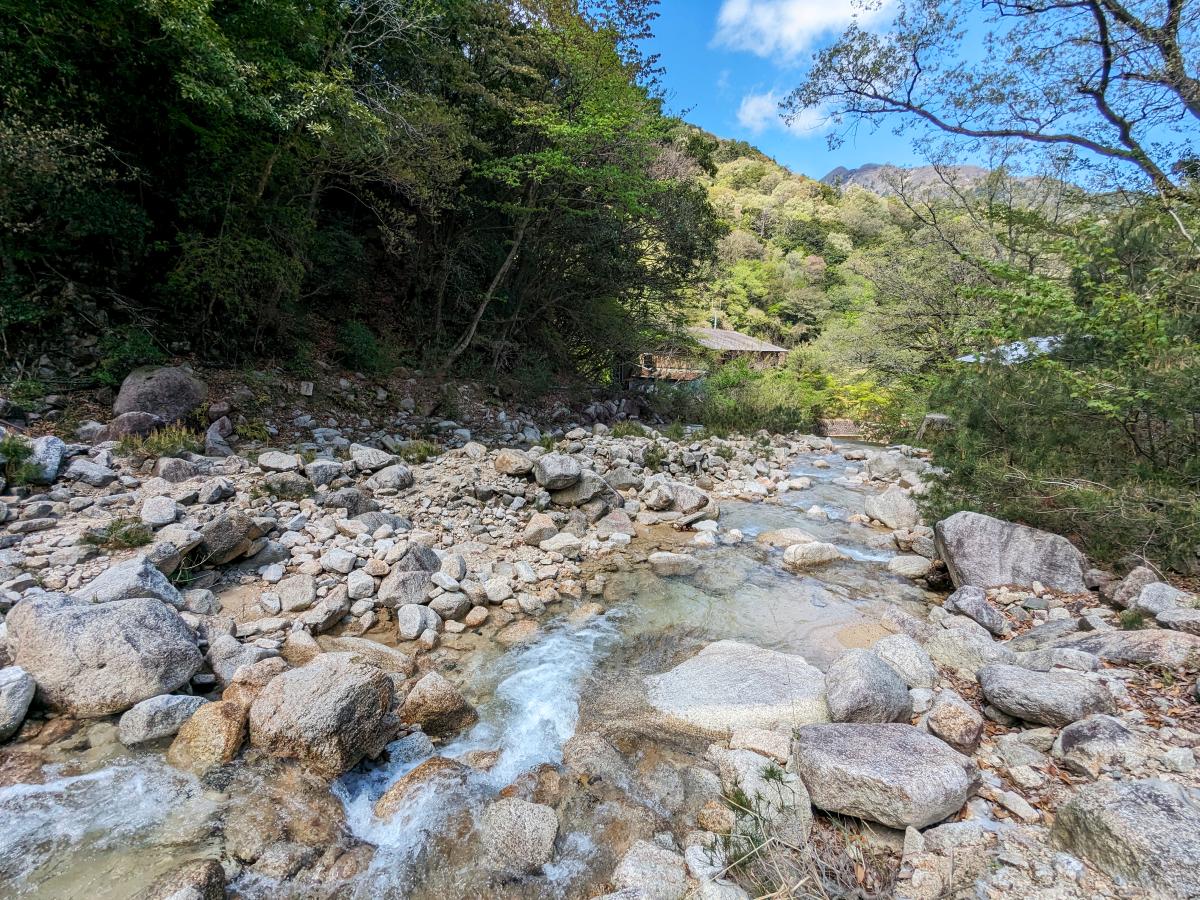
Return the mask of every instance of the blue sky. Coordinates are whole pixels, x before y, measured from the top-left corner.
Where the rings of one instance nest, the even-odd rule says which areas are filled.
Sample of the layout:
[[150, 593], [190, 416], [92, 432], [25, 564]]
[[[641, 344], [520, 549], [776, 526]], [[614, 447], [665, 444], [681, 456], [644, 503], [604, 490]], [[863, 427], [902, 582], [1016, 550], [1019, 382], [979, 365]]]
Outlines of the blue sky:
[[[832, 41], [850, 21], [857, 4], [851, 0], [661, 0], [652, 49], [661, 55], [670, 111], [721, 137], [744, 139], [795, 171], [818, 179], [840, 164], [851, 168], [869, 162], [905, 164], [919, 163], [906, 138], [898, 138], [886, 129], [872, 134], [865, 127], [852, 134], [836, 152], [827, 149], [825, 125], [819, 115], [789, 128], [778, 115], [777, 103], [799, 83], [814, 50]], [[890, 18], [887, 1], [865, 24], [885, 26]]]

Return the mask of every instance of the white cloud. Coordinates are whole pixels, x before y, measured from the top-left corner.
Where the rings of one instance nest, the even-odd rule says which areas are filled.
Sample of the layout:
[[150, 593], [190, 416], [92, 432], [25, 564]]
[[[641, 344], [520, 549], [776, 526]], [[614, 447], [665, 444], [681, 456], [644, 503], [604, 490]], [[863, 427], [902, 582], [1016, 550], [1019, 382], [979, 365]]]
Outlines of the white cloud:
[[781, 122], [787, 130], [799, 136], [808, 136], [826, 131], [830, 125], [828, 113], [824, 108], [802, 109], [794, 115], [790, 121]]
[[769, 129], [775, 128], [788, 131], [799, 137], [809, 136], [823, 131], [827, 125], [827, 114], [821, 109], [804, 110], [799, 112], [791, 123], [785, 121], [779, 107], [783, 95], [772, 90], [761, 93], [752, 93], [743, 96], [736, 114], [738, 124], [754, 135], [758, 135]]
[[816, 41], [827, 35], [840, 32], [854, 20], [865, 27], [883, 20], [890, 13], [891, 1], [871, 2], [867, 0], [723, 0], [718, 16], [714, 44], [737, 50], [749, 51], [763, 57], [777, 57], [786, 62], [811, 48]]
[[756, 135], [761, 133], [771, 126], [783, 125], [778, 106], [779, 100], [774, 91], [758, 94], [748, 94], [743, 97], [737, 111], [737, 120], [740, 125]]

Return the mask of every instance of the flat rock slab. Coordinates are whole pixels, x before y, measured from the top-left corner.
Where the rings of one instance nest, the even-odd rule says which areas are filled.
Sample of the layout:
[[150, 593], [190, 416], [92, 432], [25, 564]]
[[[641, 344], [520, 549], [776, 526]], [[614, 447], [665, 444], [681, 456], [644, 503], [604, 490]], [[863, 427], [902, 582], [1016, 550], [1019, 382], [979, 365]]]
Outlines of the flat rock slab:
[[648, 703], [665, 716], [667, 723], [691, 732], [727, 736], [735, 728], [752, 727], [774, 729], [829, 721], [824, 675], [799, 656], [782, 653], [735, 641], [727, 640], [709, 644], [695, 656], [663, 674], [647, 677], [645, 681]]
[[937, 548], [956, 586], [971, 585], [983, 588], [1012, 585], [1030, 588], [1035, 580], [1047, 587], [1068, 593], [1084, 593], [1087, 589], [1082, 577], [1086, 564], [1083, 555], [1066, 539], [1057, 535], [972, 512], [963, 511], [937, 523], [935, 530]]
[[167, 577], [153, 565], [144, 554], [115, 564], [76, 592], [77, 598], [94, 603], [103, 603], [136, 598], [154, 598], [177, 608], [182, 605], [181, 595]]
[[1054, 646], [1072, 648], [1090, 653], [1105, 661], [1117, 664], [1140, 663], [1152, 663], [1173, 668], [1184, 668], [1200, 663], [1200, 636], [1169, 630], [1148, 629], [1131, 631], [1118, 630], [1075, 634], [1054, 641]]
[[1105, 781], [1084, 787], [1059, 809], [1051, 834], [1058, 844], [1087, 860], [1110, 876], [1123, 879], [1166, 897], [1200, 897], [1200, 791], [1179, 784], [1148, 779], [1137, 781]]
[[978, 678], [985, 696], [992, 705], [1010, 715], [1028, 722], [1057, 726], [1064, 726], [1096, 713], [1110, 714], [1116, 711], [1111, 694], [1102, 684], [1081, 674], [1059, 671], [1041, 672], [1010, 665], [995, 664], [986, 666], [979, 671]]
[[948, 817], [961, 809], [977, 787], [978, 773], [973, 761], [924, 731], [905, 724], [844, 724], [807, 725], [798, 729], [793, 745], [793, 767], [807, 785], [813, 805], [827, 811], [853, 816], [901, 829], [908, 827], [923, 828]]

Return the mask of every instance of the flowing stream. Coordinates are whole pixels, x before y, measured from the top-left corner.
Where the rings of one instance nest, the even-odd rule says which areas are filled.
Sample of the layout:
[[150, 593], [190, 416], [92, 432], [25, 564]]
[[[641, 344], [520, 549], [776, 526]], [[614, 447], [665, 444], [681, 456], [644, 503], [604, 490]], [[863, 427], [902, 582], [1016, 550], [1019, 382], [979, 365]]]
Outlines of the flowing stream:
[[[564, 743], [576, 732], [589, 696], [642, 662], [630, 657], [649, 642], [680, 634], [696, 644], [727, 637], [799, 655], [823, 669], [846, 647], [868, 645], [884, 633], [877, 620], [888, 604], [922, 604], [924, 591], [886, 571], [885, 532], [847, 522], [874, 489], [846, 479], [847, 464], [838, 453], [825, 456], [830, 468], [813, 468], [814, 453], [794, 465], [794, 474], [812, 478], [813, 487], [769, 503], [722, 502], [721, 531], [740, 529], [746, 542], [699, 552], [701, 571], [688, 578], [658, 578], [643, 566], [608, 574], [605, 614], [579, 623], [564, 615], [549, 623], [537, 643], [506, 652], [476, 670], [469, 692], [482, 699], [477, 725], [434, 753], [451, 759], [472, 752], [493, 753], [495, 763], [465, 779], [433, 780], [408, 795], [400, 811], [384, 822], [373, 815], [377, 798], [426, 758], [409, 743], [393, 745], [386, 764], [354, 770], [333, 784], [351, 834], [377, 848], [368, 867], [341, 886], [339, 896], [374, 897], [490, 896], [479, 860], [477, 826], [479, 813], [506, 786], [542, 765], [561, 763]], [[95, 900], [133, 895], [134, 887], [181, 860], [211, 855], [219, 832], [209, 825], [227, 794], [167, 768], [160, 752], [131, 753], [118, 746], [97, 754], [96, 768], [62, 775], [38, 784], [15, 784], [0, 791], [0, 896], [36, 895]], [[554, 863], [533, 882], [506, 886], [504, 896], [582, 896], [605, 862], [590, 812], [565, 813]], [[781, 568], [782, 553], [753, 541], [762, 531], [797, 527], [838, 546], [850, 558], [798, 576]], [[234, 882], [233, 888], [247, 898], [288, 896], [280, 883], [248, 873]], [[633, 748], [633, 763], [659, 752], [650, 746]], [[652, 792], [638, 798], [653, 810]]]

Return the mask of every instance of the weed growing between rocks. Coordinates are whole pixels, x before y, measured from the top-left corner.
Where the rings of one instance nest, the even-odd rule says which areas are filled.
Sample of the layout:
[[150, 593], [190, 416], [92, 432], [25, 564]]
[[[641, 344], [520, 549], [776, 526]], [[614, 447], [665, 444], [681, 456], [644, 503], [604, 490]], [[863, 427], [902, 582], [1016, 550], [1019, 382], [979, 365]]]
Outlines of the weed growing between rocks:
[[1145, 615], [1141, 610], [1131, 609], [1123, 610], [1119, 615], [1119, 619], [1120, 627], [1125, 630], [1138, 630], [1145, 627]]
[[664, 448], [657, 444], [652, 444], [643, 451], [643, 464], [653, 472], [659, 471], [666, 457], [666, 452]]
[[4, 389], [7, 398], [13, 403], [20, 405], [35, 403], [42, 400], [50, 391], [49, 387], [41, 381], [36, 379], [20, 379], [10, 382]]
[[181, 590], [188, 589], [195, 582], [204, 575], [204, 570], [211, 560], [211, 556], [205, 553], [198, 547], [184, 554], [178, 568], [168, 575], [168, 580], [177, 588]]
[[181, 457], [189, 453], [202, 453], [204, 448], [203, 438], [184, 425], [170, 425], [154, 431], [145, 437], [130, 435], [123, 437], [118, 444], [118, 454], [129, 456], [139, 456], [148, 458]]
[[630, 421], [622, 421], [615, 424], [611, 429], [611, 433], [614, 438], [643, 437], [646, 435], [646, 429], [638, 423]]
[[29, 483], [37, 475], [37, 467], [29, 461], [32, 455], [32, 448], [26, 441], [15, 435], [6, 435], [0, 442], [0, 457], [2, 461], [4, 478], [9, 484], [20, 485]]
[[662, 429], [661, 433], [670, 440], [677, 442], [682, 441], [686, 435], [685, 426], [678, 420], [674, 420]]
[[153, 539], [153, 531], [150, 526], [131, 518], [123, 517], [114, 520], [103, 527], [86, 533], [83, 538], [84, 543], [107, 549], [131, 549], [149, 544]]
[[238, 436], [243, 440], [255, 442], [262, 444], [268, 444], [271, 439], [271, 435], [266, 426], [261, 420], [253, 420], [241, 423], [236, 428]]
[[[736, 825], [730, 833], [723, 835], [713, 854], [727, 862], [719, 877], [731, 879], [754, 897], [793, 900], [840, 900], [845, 897], [867, 900], [892, 896], [900, 861], [880, 848], [870, 846], [864, 836], [836, 818], [815, 818], [808, 842], [798, 845], [787, 840], [776, 826], [761, 799], [752, 799], [735, 787], [724, 799], [736, 816]], [[764, 772], [764, 779], [772, 780], [769, 772]]]
[[407, 463], [416, 464], [421, 464], [441, 454], [441, 449], [437, 444], [424, 440], [414, 440], [400, 447], [397, 455]]

